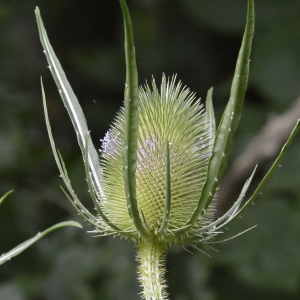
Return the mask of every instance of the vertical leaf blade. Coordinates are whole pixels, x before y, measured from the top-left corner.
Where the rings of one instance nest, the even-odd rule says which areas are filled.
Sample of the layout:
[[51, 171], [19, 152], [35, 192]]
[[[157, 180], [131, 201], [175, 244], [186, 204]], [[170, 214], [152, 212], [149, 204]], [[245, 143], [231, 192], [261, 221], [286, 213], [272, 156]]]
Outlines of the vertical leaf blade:
[[[55, 81], [59, 91], [61, 97], [70, 117], [77, 135], [78, 142], [82, 152], [83, 157], [84, 159], [85, 139], [86, 135], [88, 131], [86, 120], [84, 116], [83, 112], [78, 100], [71, 87], [69, 83], [58, 59], [57, 58], [48, 38], [47, 33], [43, 24], [39, 8], [37, 7], [35, 10], [36, 19], [37, 21], [40, 39], [48, 62], [49, 64], [49, 68]], [[89, 136], [88, 141], [89, 146], [88, 161], [92, 175], [93, 183], [98, 195], [102, 195], [102, 189], [100, 184], [99, 179], [102, 173], [101, 168], [99, 163], [99, 159], [98, 154], [94, 146], [90, 137]]]
[[254, 9], [254, 0], [248, 0], [248, 4], [247, 21], [241, 47], [239, 53], [233, 79], [229, 100], [222, 117], [216, 133], [216, 136], [211, 158], [210, 159], [207, 174], [206, 181], [202, 189], [197, 208], [195, 210], [190, 219], [186, 224], [187, 225], [193, 224], [204, 210], [209, 205], [212, 200], [218, 185], [227, 166], [229, 156], [233, 143], [234, 135], [238, 126], [242, 111], [245, 94], [247, 88], [249, 73], [249, 66], [252, 42], [254, 31], [254, 20], [255, 16]]
[[125, 185], [125, 189], [128, 211], [138, 231], [143, 237], [147, 237], [150, 234], [143, 224], [139, 213], [136, 195], [136, 175], [137, 153], [137, 147], [139, 123], [139, 102], [138, 79], [138, 75], [136, 63], [134, 43], [132, 26], [129, 11], [125, 0], [120, 0], [124, 20], [125, 36], [125, 48], [126, 70], [126, 83], [124, 96], [125, 114], [124, 142], [123, 151], [123, 174]]

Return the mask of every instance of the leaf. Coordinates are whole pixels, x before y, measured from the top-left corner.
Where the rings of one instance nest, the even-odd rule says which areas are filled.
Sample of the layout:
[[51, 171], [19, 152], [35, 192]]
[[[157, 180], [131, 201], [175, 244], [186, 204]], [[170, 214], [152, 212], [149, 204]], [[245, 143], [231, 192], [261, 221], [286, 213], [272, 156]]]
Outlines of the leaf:
[[140, 234], [144, 237], [149, 236], [149, 232], [144, 226], [140, 217], [136, 197], [136, 174], [137, 152], [137, 146], [139, 123], [139, 103], [138, 80], [138, 75], [136, 63], [134, 41], [131, 20], [128, 8], [125, 0], [120, 0], [124, 20], [125, 36], [125, 48], [126, 70], [126, 83], [124, 96], [125, 114], [123, 157], [123, 172], [127, 205], [129, 214], [135, 226]]
[[206, 243], [209, 244], [215, 244], [224, 243], [232, 240], [240, 236], [253, 229], [258, 226], [256, 225], [255, 225], [251, 227], [231, 237], [220, 241], [208, 242]]
[[256, 198], [261, 192], [264, 187], [276, 169], [277, 169], [286, 153], [291, 145], [297, 134], [300, 129], [300, 119], [298, 119], [298, 120], [290, 135], [288, 140], [287, 141], [284, 145], [280, 153], [271, 167], [258, 186], [252, 195], [249, 199], [243, 206], [230, 222], [231, 222], [241, 214]]
[[211, 158], [210, 159], [205, 183], [202, 189], [197, 208], [196, 208], [189, 221], [185, 225], [193, 224], [197, 219], [206, 209], [212, 200], [218, 185], [227, 166], [228, 158], [232, 148], [234, 135], [239, 123], [243, 106], [244, 98], [248, 82], [249, 68], [249, 61], [254, 30], [254, 4], [253, 0], [249, 0], [246, 26], [241, 47], [239, 53], [231, 89], [229, 101], [224, 112], [217, 130]]
[[73, 221], [66, 221], [57, 224], [51, 227], [40, 233], [28, 240], [20, 244], [8, 252], [0, 256], [0, 265], [4, 263], [14, 257], [18, 255], [32, 245], [37, 242], [37, 241], [51, 232], [57, 229], [68, 226], [72, 226], [82, 228], [81, 224], [77, 222]]
[[250, 177], [245, 183], [239, 196], [238, 199], [226, 213], [215, 221], [206, 226], [202, 228], [200, 228], [198, 232], [203, 232], [207, 231], [212, 228], [214, 228], [214, 230], [218, 231], [225, 227], [226, 226], [234, 219], [238, 216], [241, 209], [240, 208], [241, 204], [250, 185], [256, 171], [257, 167], [258, 166], [256, 166], [252, 173]]
[[96, 225], [98, 221], [96, 217], [90, 213], [80, 201], [76, 195], [72, 187], [71, 182], [68, 176], [66, 168], [62, 158], [58, 151], [56, 149], [51, 129], [50, 121], [49, 120], [46, 102], [46, 98], [43, 85], [42, 78], [41, 80], [41, 85], [43, 101], [45, 120], [51, 147], [52, 149], [57, 166], [60, 172], [60, 176], [61, 176], [67, 188], [73, 199], [72, 199], [67, 195], [65, 191], [64, 192], [70, 201], [73, 206], [78, 212], [80, 214], [89, 222], [96, 226], [97, 228], [97, 225]]
[[8, 192], [3, 195], [0, 199], [0, 204], [2, 204], [2, 202], [14, 191], [12, 190]]
[[[81, 107], [76, 96], [73, 91], [68, 81], [59, 61], [56, 56], [50, 43], [48, 38], [47, 33], [44, 27], [39, 8], [36, 6], [35, 13], [39, 31], [40, 38], [47, 60], [49, 64], [49, 68], [55, 81], [59, 91], [61, 97], [68, 112], [76, 132], [77, 137], [79, 145], [81, 149], [83, 157], [84, 158], [85, 137], [88, 131], [86, 120]], [[99, 159], [98, 154], [89, 136], [88, 138], [89, 148], [88, 162], [92, 173], [92, 177], [94, 186], [100, 196], [102, 191], [99, 179], [102, 173], [101, 168], [99, 163]]]

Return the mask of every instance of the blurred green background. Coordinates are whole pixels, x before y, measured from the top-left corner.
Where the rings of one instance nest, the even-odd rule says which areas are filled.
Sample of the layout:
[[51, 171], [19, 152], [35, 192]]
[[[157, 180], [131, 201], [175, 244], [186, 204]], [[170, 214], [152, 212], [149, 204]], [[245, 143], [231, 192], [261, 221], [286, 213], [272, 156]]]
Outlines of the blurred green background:
[[[0, 5], [0, 195], [13, 188], [15, 192], [0, 206], [0, 253], [6, 252], [19, 243], [59, 221], [72, 219], [84, 223], [74, 211], [60, 189], [61, 181], [51, 152], [44, 121], [39, 76], [43, 76], [51, 122], [57, 145], [64, 158], [78, 195], [87, 206], [93, 208], [87, 192], [81, 155], [71, 123], [60, 99], [40, 45], [34, 13], [34, 7], [39, 5], [50, 40], [86, 115], [96, 149], [101, 147], [101, 140], [122, 103], [125, 74], [123, 43], [123, 22], [118, 0], [83, 1], [75, 0], [1, 0]], [[220, 253], [204, 249], [211, 257], [195, 250], [192, 254], [180, 248], [170, 250], [167, 262], [167, 277], [171, 300], [196, 299], [214, 300], [241, 299], [300, 299], [300, 142], [298, 138], [261, 197], [222, 237], [226, 238], [253, 225], [258, 227], [233, 241], [216, 247]], [[176, 73], [179, 79], [204, 100], [209, 87], [214, 86], [214, 103], [218, 121], [228, 99], [231, 81], [244, 27], [247, 5], [246, 0], [128, 0], [134, 28], [140, 84], [155, 77], [158, 84], [163, 72], [168, 76]], [[85, 224], [85, 229], [67, 228], [52, 233], [18, 257], [0, 267], [0, 300], [73, 300], [138, 299], [139, 287], [136, 277], [135, 247], [127, 242], [111, 238], [95, 238], [85, 231], [94, 229]], [[231, 162], [238, 155], [271, 115], [283, 113], [300, 94], [300, 0], [258, 0], [256, 4], [256, 30], [251, 61], [250, 80], [241, 124], [236, 137]]]

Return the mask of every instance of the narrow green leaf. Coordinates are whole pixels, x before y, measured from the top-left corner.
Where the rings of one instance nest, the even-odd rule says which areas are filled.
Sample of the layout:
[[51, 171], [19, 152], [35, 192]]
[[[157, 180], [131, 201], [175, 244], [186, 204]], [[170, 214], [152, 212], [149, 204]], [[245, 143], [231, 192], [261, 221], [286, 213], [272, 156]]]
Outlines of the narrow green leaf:
[[140, 217], [136, 196], [136, 174], [137, 152], [137, 146], [139, 123], [139, 105], [138, 82], [138, 75], [135, 54], [134, 41], [131, 20], [128, 8], [125, 0], [120, 0], [124, 20], [125, 36], [125, 48], [126, 70], [126, 83], [124, 96], [125, 116], [124, 141], [123, 152], [123, 173], [125, 185], [125, 189], [128, 211], [131, 218], [139, 233], [144, 237], [149, 236], [149, 232], [144, 226]]
[[[228, 225], [238, 214], [239, 209], [247, 191], [250, 185], [256, 171], [257, 167], [258, 166], [256, 166], [252, 173], [250, 177], [245, 183], [240, 194], [238, 199], [226, 213], [215, 221], [204, 227], [199, 229], [199, 233], [207, 231], [212, 228], [213, 228], [217, 231]], [[221, 224], [220, 226], [218, 225]]]
[[32, 238], [20, 244], [8, 252], [0, 256], [0, 265], [11, 259], [11, 258], [16, 256], [25, 250], [33, 244], [37, 242], [37, 241], [51, 232], [57, 229], [68, 226], [72, 226], [82, 228], [81, 224], [77, 222], [73, 221], [66, 221], [57, 224], [53, 226], [38, 234]]
[[8, 192], [3, 195], [0, 199], [0, 206], [4, 200], [14, 191], [12, 190]]
[[241, 47], [239, 53], [231, 89], [230, 98], [222, 117], [216, 133], [216, 136], [211, 158], [210, 159], [205, 183], [202, 189], [197, 208], [195, 210], [190, 219], [185, 225], [192, 224], [198, 219], [199, 215], [203, 213], [203, 209], [206, 209], [212, 200], [218, 185], [227, 166], [228, 158], [233, 144], [233, 140], [241, 115], [244, 99], [248, 81], [249, 71], [249, 61], [254, 30], [254, 0], [248, 0], [248, 6], [247, 21]]
[[97, 223], [97, 218], [88, 211], [85, 207], [79, 200], [74, 192], [73, 188], [72, 188], [70, 180], [68, 177], [67, 171], [62, 158], [59, 153], [56, 149], [52, 133], [50, 122], [48, 115], [47, 107], [46, 102], [46, 98], [43, 85], [42, 78], [41, 81], [41, 85], [43, 101], [45, 120], [51, 147], [54, 155], [55, 160], [61, 176], [68, 190], [72, 196], [73, 199], [72, 204], [74, 201], [74, 206], [80, 214], [84, 213], [86, 217], [85, 217], [87, 221], [91, 222], [92, 219], [93, 223]]
[[[47, 60], [49, 64], [49, 68], [55, 81], [59, 91], [61, 97], [68, 112], [76, 132], [79, 145], [81, 149], [84, 158], [85, 137], [88, 130], [86, 120], [77, 98], [72, 89], [68, 81], [59, 61], [56, 56], [50, 43], [48, 38], [47, 33], [44, 27], [39, 8], [36, 6], [35, 13], [39, 31], [40, 38]], [[93, 182], [94, 186], [100, 196], [102, 193], [102, 191], [99, 179], [102, 173], [100, 165], [99, 160], [98, 154], [92, 142], [89, 136], [89, 152], [88, 161], [92, 174]]]
[[[84, 220], [85, 220], [96, 228], [100, 229], [101, 231], [104, 230], [102, 226], [101, 226], [96, 218], [93, 218], [89, 217], [88, 213], [89, 213], [81, 203], [78, 203], [76, 206], [74, 199], [72, 199], [68, 193], [61, 187], [62, 190], [66, 197], [69, 201], [70, 203], [78, 213], [78, 214], [82, 216]], [[83, 208], [80, 207], [82, 206]]]
[[159, 238], [163, 236], [168, 225], [171, 207], [171, 183], [170, 164], [170, 155], [169, 144], [167, 141], [166, 150], [166, 183], [165, 192], [166, 200], [165, 205], [164, 216], [161, 227], [157, 235], [158, 237]]
[[214, 111], [212, 99], [213, 89], [213, 87], [212, 87], [208, 90], [206, 100], [206, 104], [205, 106], [207, 115], [208, 115], [210, 127], [210, 133], [212, 138], [215, 137], [216, 131], [216, 124]]
[[253, 229], [258, 226], [256, 225], [255, 225], [251, 227], [231, 237], [230, 238], [219, 241], [209, 242], [205, 242], [208, 244], [213, 244], [224, 243], [232, 240], [238, 237], [239, 236], [240, 236]]
[[[300, 119], [298, 119], [298, 120], [286, 143], [284, 145], [280, 153], [275, 161], [271, 167], [258, 186], [251, 197], [249, 199], [243, 206], [235, 216], [230, 220], [231, 221], [226, 223], [226, 226], [239, 216], [249, 205], [251, 205], [256, 198], [261, 192], [264, 187], [276, 169], [277, 169], [286, 153], [291, 145], [297, 134], [300, 128]], [[221, 227], [222, 229], [225, 225]]]

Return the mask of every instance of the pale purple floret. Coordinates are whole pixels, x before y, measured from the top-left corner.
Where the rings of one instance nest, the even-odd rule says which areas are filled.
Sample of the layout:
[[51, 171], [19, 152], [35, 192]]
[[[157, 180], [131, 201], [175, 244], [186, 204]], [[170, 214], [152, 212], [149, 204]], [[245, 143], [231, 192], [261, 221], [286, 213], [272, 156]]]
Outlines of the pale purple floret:
[[204, 140], [204, 138], [202, 137], [200, 137], [201, 147], [202, 149], [206, 147]]
[[120, 133], [118, 133], [114, 136], [113, 137], [113, 132], [111, 128], [106, 132], [106, 133], [103, 139], [99, 139], [102, 143], [100, 151], [103, 154], [113, 155], [116, 153], [117, 153], [119, 147], [123, 145], [123, 142], [121, 138], [118, 138], [118, 137]]
[[[145, 142], [149, 149], [154, 150], [156, 146], [156, 139], [154, 134], [152, 134], [152, 139], [148, 136], [145, 141]], [[144, 151], [145, 150], [141, 149], [142, 152], [144, 152]], [[142, 153], [144, 154], [146, 153]]]
[[[139, 145], [139, 150], [137, 154], [138, 160], [138, 167], [143, 166], [143, 167], [148, 166], [149, 168], [149, 161], [157, 161], [158, 158], [154, 156], [155, 151], [157, 147], [157, 141], [154, 134], [152, 134], [151, 138], [149, 135], [144, 141], [144, 143], [140, 144]], [[155, 169], [154, 167], [153, 172]], [[148, 160], [148, 164], [147, 162]]]

